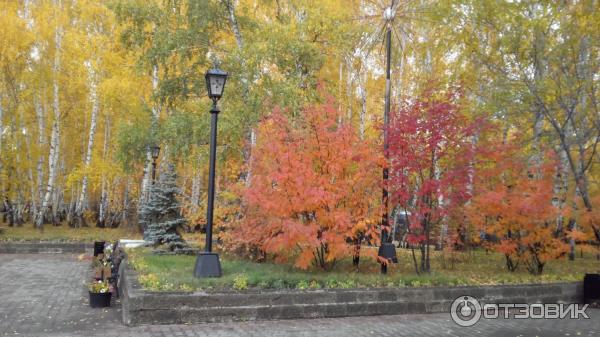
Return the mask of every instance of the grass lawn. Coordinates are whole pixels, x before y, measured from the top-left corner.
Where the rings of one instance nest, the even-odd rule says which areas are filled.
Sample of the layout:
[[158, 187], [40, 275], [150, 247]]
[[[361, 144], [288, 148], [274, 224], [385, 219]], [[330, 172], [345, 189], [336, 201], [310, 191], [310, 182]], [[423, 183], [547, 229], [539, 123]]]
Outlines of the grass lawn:
[[220, 278], [206, 279], [197, 279], [193, 277], [195, 256], [184, 256], [154, 255], [146, 249], [134, 249], [128, 251], [130, 262], [139, 273], [140, 282], [146, 289], [161, 291], [182, 290], [180, 291], [236, 289], [240, 290], [250, 288], [273, 289], [290, 288], [300, 289], [382, 287], [482, 285], [521, 283], [540, 283], [582, 280], [585, 272], [600, 272], [600, 263], [592, 253], [585, 253], [583, 258], [578, 257], [574, 262], [564, 259], [548, 262], [542, 276], [529, 275], [523, 266], [513, 273], [506, 271], [503, 255], [478, 250], [468, 253], [453, 253], [454, 266], [449, 261], [449, 257], [434, 251], [432, 257], [432, 273], [424, 275], [415, 275], [409, 250], [398, 249], [399, 264], [390, 266], [387, 276], [379, 274], [379, 265], [368, 259], [361, 260], [360, 270], [356, 272], [352, 268], [350, 260], [340, 262], [332, 272], [324, 272], [316, 270], [304, 271], [296, 269], [289, 265], [280, 265], [268, 263], [255, 263], [228, 256], [220, 255], [224, 276]]
[[[2, 233], [0, 233], [0, 241], [45, 241], [68, 242], [83, 242], [106, 241], [112, 242], [121, 239], [142, 239], [142, 234], [134, 228], [100, 228], [93, 226], [81, 228], [72, 228], [65, 225], [57, 226], [45, 225], [42, 231], [35, 229], [32, 224], [25, 224], [20, 227], [9, 227], [0, 223], [0, 228], [2, 228]], [[183, 238], [193, 247], [198, 247], [204, 243], [205, 235], [200, 233], [182, 233]]]
[[112, 242], [122, 238], [135, 239], [141, 239], [141, 234], [135, 230], [124, 228], [98, 228], [94, 226], [79, 228], [71, 228], [65, 225], [59, 226], [54, 226], [48, 225], [44, 226], [43, 231], [37, 230], [30, 224], [25, 224], [20, 227], [3, 227], [3, 232], [0, 236], [0, 241], [46, 241], [69, 242], [83, 242], [106, 241]]

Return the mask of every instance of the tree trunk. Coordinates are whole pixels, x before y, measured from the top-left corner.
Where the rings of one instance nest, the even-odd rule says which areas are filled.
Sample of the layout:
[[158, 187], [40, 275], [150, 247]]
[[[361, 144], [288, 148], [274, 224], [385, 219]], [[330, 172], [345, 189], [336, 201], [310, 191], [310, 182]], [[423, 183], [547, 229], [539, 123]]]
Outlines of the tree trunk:
[[[52, 217], [52, 224], [58, 227], [65, 218], [64, 192], [63, 187], [59, 183], [57, 179], [55, 179], [55, 185], [53, 190], [52, 199], [52, 206], [51, 211]], [[64, 157], [60, 159], [60, 166], [57, 166], [57, 173], [56, 177], [65, 176], [64, 170], [65, 166]], [[72, 194], [71, 200], [76, 200]], [[57, 156], [57, 164], [59, 159]]]
[[[575, 256], [576, 244], [575, 239], [571, 237], [569, 240], [569, 248], [570, 246], [569, 254], [569, 258], [570, 262], [575, 260]], [[572, 232], [576, 230], [577, 225], [575, 220], [571, 219], [569, 222], [569, 231]]]
[[229, 19], [236, 41], [237, 45], [240, 50], [243, 48], [243, 41], [242, 37], [237, 20], [235, 12], [236, 0], [223, 0], [223, 2], [227, 10], [229, 15]]
[[98, 227], [103, 228], [105, 227], [108, 211], [108, 194], [106, 178], [104, 177], [102, 178], [101, 189], [101, 197], [98, 214], [98, 219], [96, 225]]
[[[547, 61], [544, 57], [545, 44], [544, 33], [538, 29], [535, 29], [533, 45], [534, 44], [532, 59], [533, 57], [534, 69], [534, 82], [536, 86], [544, 80], [547, 65]], [[531, 159], [534, 166], [538, 167], [541, 165], [543, 157], [541, 145], [541, 136], [543, 131], [544, 115], [544, 108], [539, 102], [535, 104], [533, 130], [533, 146], [534, 152]]]
[[[227, 9], [229, 22], [235, 37], [237, 47], [240, 53], [242, 53], [244, 45], [243, 39], [235, 11], [237, 4], [237, 0], [222, 0], [222, 2]], [[251, 182], [252, 170], [251, 166], [252, 158], [252, 150], [255, 144], [256, 138], [256, 130], [252, 127], [248, 135], [248, 147], [246, 151], [244, 151], [244, 160], [247, 170], [248, 171], [242, 174], [243, 179], [246, 186], [249, 186]], [[243, 73], [241, 81], [243, 87], [242, 96], [243, 101], [247, 105], [248, 102], [249, 86], [248, 80]], [[243, 62], [245, 61], [241, 60], [239, 61]]]
[[533, 166], [538, 167], [542, 164], [543, 156], [541, 146], [541, 135], [543, 130], [543, 126], [544, 116], [539, 110], [534, 113], [533, 134], [533, 146], [534, 152], [531, 158], [531, 162]]
[[250, 140], [248, 157], [246, 162], [247, 168], [247, 170], [245, 182], [245, 186], [248, 187], [250, 186], [252, 177], [252, 149], [255, 147], [256, 143], [256, 131], [253, 127], [250, 131]]
[[56, 174], [59, 142], [60, 133], [58, 116], [55, 111], [55, 119], [53, 122], [51, 139], [50, 144], [50, 151], [48, 159], [48, 179], [45, 193], [36, 221], [36, 226], [38, 229], [42, 229], [46, 212], [48, 211], [50, 205], [54, 187]]
[[361, 140], [363, 140], [365, 135], [366, 124], [367, 108], [367, 89], [368, 71], [362, 71], [359, 75], [358, 73], [359, 81], [358, 80], [361, 103], [361, 109], [359, 115], [359, 135]]
[[[54, 117], [52, 127], [52, 132], [50, 144], [50, 152], [48, 162], [48, 181], [44, 198], [36, 220], [36, 227], [42, 230], [44, 221], [44, 216], [49, 207], [54, 190], [54, 188], [56, 177], [56, 172], [60, 150], [60, 119], [61, 115], [60, 108], [59, 85], [59, 76], [61, 69], [61, 55], [62, 33], [62, 28], [57, 26], [55, 34], [55, 50], [53, 70], [54, 77], [53, 82], [53, 103]], [[53, 205], [54, 209], [57, 205]]]
[[[103, 173], [102, 177], [101, 196], [97, 226], [104, 227], [106, 220], [107, 213], [108, 207], [108, 194], [106, 177]], [[108, 145], [108, 140], [110, 136], [110, 120], [107, 115], [105, 119], [105, 124], [103, 150], [103, 158], [105, 161], [107, 157]]]
[[[152, 157], [150, 145], [148, 145], [146, 152], [146, 160], [140, 195], [140, 205], [144, 204], [148, 199], [148, 193], [151, 182], [152, 176]], [[159, 119], [161, 109], [159, 105], [155, 102], [152, 108], [152, 119], [153, 127], [152, 132], [155, 133], [157, 124]], [[152, 76], [152, 82], [153, 94], [158, 90], [159, 78], [158, 69], [158, 65], [153, 65]]]
[[354, 90], [354, 86], [355, 76], [358, 77], [358, 81], [360, 86], [360, 77], [358, 76], [361, 74], [360, 69], [357, 73], [358, 75], [355, 75], [355, 71], [353, 68], [353, 56], [349, 55], [345, 60], [346, 64], [346, 68], [348, 69], [346, 79], [346, 95], [347, 99], [346, 114], [348, 116], [348, 120], [353, 120], [353, 106]]
[[123, 206], [121, 224], [123, 225], [127, 224], [129, 226], [131, 225], [129, 221], [129, 213], [130, 201], [129, 194], [131, 183], [131, 178], [127, 176], [127, 181], [124, 190], [123, 195], [124, 193], [123, 200]]
[[[16, 92], [13, 101], [14, 99], [11, 128], [12, 128], [15, 148], [20, 150], [15, 151], [15, 161], [14, 165], [17, 169], [23, 167], [21, 156], [22, 142], [19, 136], [22, 129], [22, 117], [20, 114], [19, 104]], [[14, 173], [15, 175], [12, 181], [14, 185], [14, 189], [16, 192], [16, 197], [12, 206], [12, 215], [13, 217], [12, 221], [15, 226], [20, 226], [19, 209], [23, 201], [22, 184], [18, 182], [24, 181], [22, 173], [22, 170], [18, 169]]]
[[[34, 183], [34, 177], [32, 165], [28, 164], [28, 168], [27, 170], [30, 189], [30, 210], [33, 214], [37, 214], [37, 210], [38, 206], [37, 201], [36, 185]], [[26, 153], [27, 157], [27, 162], [31, 164], [31, 150], [32, 148], [29, 133], [25, 135], [27, 147]]]
[[195, 213], [198, 211], [198, 207], [200, 204], [201, 185], [202, 176], [200, 172], [200, 170], [195, 170], [195, 172], [192, 178], [191, 205], [192, 203], [192, 212]]
[[[90, 101], [92, 106], [90, 127], [86, 154], [84, 162], [84, 170], [90, 167], [91, 162], [97, 123], [97, 117], [99, 110], [99, 101], [97, 91], [97, 85], [98, 79], [92, 62], [90, 61], [88, 68], [90, 91]], [[88, 186], [88, 175], [85, 173], [82, 180], [81, 190], [75, 211], [76, 221], [80, 223], [75, 227], [79, 227], [84, 224], [85, 220], [83, 216], [83, 212], [86, 207], [86, 202]]]
[[399, 52], [398, 58], [399, 62], [397, 74], [395, 78], [395, 91], [394, 96], [398, 98], [398, 102], [402, 102], [403, 100], [404, 77], [406, 65], [405, 51], [407, 39], [406, 33], [401, 29], [400, 33], [398, 50]]
[[[587, 137], [583, 136], [584, 132], [589, 129], [589, 119], [585, 114], [588, 106], [587, 95], [582, 94], [579, 98], [579, 107], [575, 109], [575, 116], [570, 120], [580, 120], [580, 123], [574, 137], [577, 143], [578, 155], [578, 163], [579, 177], [577, 187], [577, 189], [585, 203], [588, 210], [592, 210], [592, 207], [589, 195], [589, 179], [586, 173], [588, 169], [586, 153], [586, 149], [589, 145], [589, 141]], [[592, 78], [589, 62], [590, 55], [589, 50], [590, 39], [589, 36], [584, 36], [581, 41], [579, 57], [577, 68], [577, 73], [586, 78]], [[600, 136], [596, 130], [597, 137]]]
[[44, 177], [43, 165], [44, 159], [44, 148], [46, 143], [45, 134], [46, 123], [44, 110], [42, 105], [37, 98], [34, 103], [36, 113], [36, 117], [38, 124], [38, 148], [39, 154], [36, 167], [37, 175], [37, 204], [40, 205], [42, 204], [44, 195], [44, 185], [43, 187]]

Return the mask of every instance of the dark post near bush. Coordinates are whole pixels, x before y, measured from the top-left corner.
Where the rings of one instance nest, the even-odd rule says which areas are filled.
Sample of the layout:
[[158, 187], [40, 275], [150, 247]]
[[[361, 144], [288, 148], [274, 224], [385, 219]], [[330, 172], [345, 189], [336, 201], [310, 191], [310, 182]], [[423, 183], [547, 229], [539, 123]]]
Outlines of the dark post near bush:
[[156, 145], [153, 145], [151, 149], [151, 154], [153, 159], [152, 168], [152, 183], [154, 186], [156, 179], [156, 169], [157, 163], [156, 163], [159, 156], [160, 150], [160, 146]]
[[[377, 255], [389, 261], [397, 262], [395, 247], [389, 240], [388, 236], [389, 224], [388, 188], [389, 170], [387, 166], [389, 162], [388, 146], [388, 132], [387, 130], [389, 122], [391, 86], [391, 51], [392, 25], [397, 7], [394, 6], [394, 1], [392, 1], [392, 5], [384, 10], [383, 17], [386, 23], [386, 77], [385, 94], [384, 117], [384, 127], [383, 131], [384, 135], [383, 144], [384, 149], [385, 165], [383, 169], [382, 207], [383, 209], [381, 227], [381, 244]], [[381, 274], [387, 274], [387, 263], [381, 263]]]
[[220, 69], [215, 68], [208, 71], [205, 76], [208, 94], [213, 103], [211, 110], [211, 127], [210, 150], [209, 173], [208, 191], [207, 202], [207, 213], [206, 236], [205, 251], [199, 254], [197, 258], [194, 273], [194, 277], [220, 277], [222, 274], [220, 262], [218, 254], [212, 252], [212, 240], [213, 218], [214, 203], [215, 183], [215, 176], [217, 132], [217, 123], [220, 110], [217, 104], [223, 93], [228, 74]]

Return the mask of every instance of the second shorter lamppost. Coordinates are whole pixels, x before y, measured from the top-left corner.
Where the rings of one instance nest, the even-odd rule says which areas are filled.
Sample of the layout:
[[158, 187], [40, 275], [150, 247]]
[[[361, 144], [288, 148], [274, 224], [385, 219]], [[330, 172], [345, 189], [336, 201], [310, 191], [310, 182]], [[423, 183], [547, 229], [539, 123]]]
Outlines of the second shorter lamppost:
[[222, 276], [222, 271], [218, 253], [212, 253], [212, 241], [213, 219], [214, 204], [215, 184], [216, 148], [217, 142], [217, 123], [220, 110], [217, 104], [223, 93], [228, 73], [219, 69], [215, 68], [208, 71], [205, 76], [208, 94], [213, 103], [211, 110], [210, 154], [209, 163], [209, 174], [207, 204], [207, 213], [206, 236], [205, 250], [197, 256], [194, 272], [194, 277], [218, 277]]
[[151, 149], [151, 155], [153, 160], [152, 165], [152, 185], [154, 185], [156, 180], [156, 174], [157, 160], [159, 156], [160, 150], [160, 146], [156, 145], [153, 145]]

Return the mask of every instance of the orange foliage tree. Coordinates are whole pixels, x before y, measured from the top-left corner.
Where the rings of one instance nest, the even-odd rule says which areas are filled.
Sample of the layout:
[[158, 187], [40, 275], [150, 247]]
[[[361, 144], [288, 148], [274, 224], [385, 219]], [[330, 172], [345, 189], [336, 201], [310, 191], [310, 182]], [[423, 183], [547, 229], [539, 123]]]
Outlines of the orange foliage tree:
[[482, 144], [482, 148], [487, 149], [479, 152], [477, 163], [478, 169], [475, 176], [474, 189], [474, 196], [467, 208], [468, 219], [480, 230], [481, 236], [485, 240], [484, 244], [505, 255], [507, 269], [514, 272], [520, 263], [524, 264], [529, 272], [536, 275], [541, 274], [547, 262], [564, 255], [569, 247], [557, 234], [557, 221], [560, 210], [552, 204], [553, 194], [553, 181], [557, 163], [549, 153], [545, 157], [550, 159], [538, 165], [532, 164], [518, 149], [519, 140], [514, 140], [512, 144], [493, 145], [491, 141], [487, 144]]
[[279, 260], [293, 260], [297, 267], [305, 269], [312, 265], [325, 270], [330, 270], [338, 259], [356, 254], [356, 247], [363, 238], [377, 238], [375, 227], [380, 206], [378, 200], [380, 188], [379, 161], [377, 147], [369, 142], [360, 139], [351, 124], [338, 123], [340, 113], [330, 103], [306, 108], [300, 118], [290, 119], [277, 109], [259, 125], [256, 145], [253, 150], [252, 170], [253, 174], [249, 186], [242, 192], [245, 215], [236, 225], [235, 236], [239, 238], [237, 243], [249, 247], [256, 247]]
[[[568, 214], [572, 221], [576, 222], [578, 226], [572, 227], [566, 236], [570, 239], [580, 242], [589, 242], [596, 246], [597, 259], [600, 260], [600, 208], [587, 209], [581, 200], [578, 200], [572, 203], [574, 205]], [[591, 198], [591, 202], [594, 206], [600, 204], [600, 194]]]

